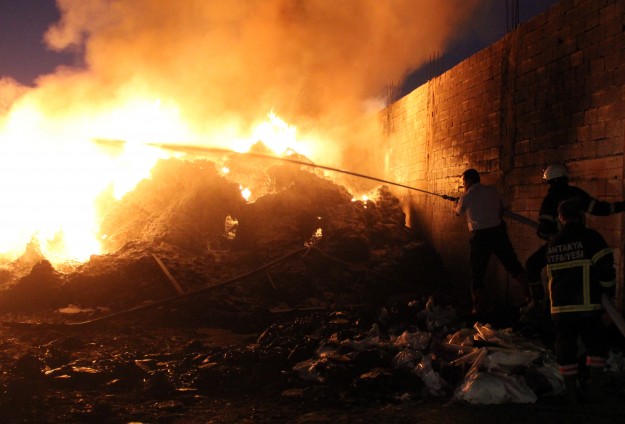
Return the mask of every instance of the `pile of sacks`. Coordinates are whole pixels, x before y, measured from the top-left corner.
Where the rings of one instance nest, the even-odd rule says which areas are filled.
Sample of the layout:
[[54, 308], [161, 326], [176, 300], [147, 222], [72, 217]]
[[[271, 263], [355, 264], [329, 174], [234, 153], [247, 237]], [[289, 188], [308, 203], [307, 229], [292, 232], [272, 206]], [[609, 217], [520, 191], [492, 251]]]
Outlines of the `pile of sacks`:
[[[376, 320], [367, 331], [334, 331], [318, 339], [312, 355], [297, 362], [291, 369], [303, 380], [312, 384], [328, 385], [338, 381], [349, 382], [351, 387], [364, 386], [394, 390], [394, 398], [405, 399], [419, 397], [450, 397], [454, 400], [477, 404], [532, 403], [542, 396], [558, 395], [564, 391], [564, 383], [558, 371], [558, 365], [551, 351], [528, 339], [513, 333], [512, 329], [494, 330], [487, 324], [476, 323], [472, 328], [464, 327], [452, 307], [438, 307], [431, 299], [424, 303], [412, 302], [403, 310], [404, 316], [400, 317], [384, 307]], [[376, 358], [364, 369], [362, 357]]]
[[455, 399], [476, 404], [533, 403], [538, 399], [538, 395], [558, 395], [564, 392], [564, 383], [552, 352], [528, 340], [513, 334], [510, 329], [494, 330], [488, 325], [475, 323], [472, 329], [463, 330], [449, 336], [446, 346], [457, 351], [463, 355], [452, 362], [456, 365], [471, 365], [454, 394]]

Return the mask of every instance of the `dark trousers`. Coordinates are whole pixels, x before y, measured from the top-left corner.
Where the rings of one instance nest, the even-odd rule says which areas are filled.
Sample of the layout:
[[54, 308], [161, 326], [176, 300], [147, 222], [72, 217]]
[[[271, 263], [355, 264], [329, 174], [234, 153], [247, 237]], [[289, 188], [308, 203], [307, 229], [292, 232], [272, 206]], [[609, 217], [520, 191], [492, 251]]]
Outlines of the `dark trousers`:
[[602, 311], [586, 312], [582, 313], [578, 312], [560, 313], [552, 315], [556, 338], [555, 344], [557, 359], [561, 367], [571, 366], [578, 363], [578, 335], [587, 349], [587, 355], [591, 357], [605, 357], [607, 354], [607, 347], [605, 339], [605, 331], [601, 321]]
[[484, 287], [484, 280], [490, 258], [494, 254], [499, 260], [510, 275], [516, 276], [524, 272], [524, 268], [519, 261], [509, 238], [505, 224], [500, 225], [500, 226], [486, 229], [473, 231], [470, 241], [470, 261], [472, 277], [472, 290], [479, 289]]
[[547, 243], [545, 243], [526, 260], [525, 267], [527, 275], [527, 280], [530, 286], [534, 300], [542, 300], [544, 297], [544, 291], [541, 276], [542, 271], [546, 266], [546, 261]]

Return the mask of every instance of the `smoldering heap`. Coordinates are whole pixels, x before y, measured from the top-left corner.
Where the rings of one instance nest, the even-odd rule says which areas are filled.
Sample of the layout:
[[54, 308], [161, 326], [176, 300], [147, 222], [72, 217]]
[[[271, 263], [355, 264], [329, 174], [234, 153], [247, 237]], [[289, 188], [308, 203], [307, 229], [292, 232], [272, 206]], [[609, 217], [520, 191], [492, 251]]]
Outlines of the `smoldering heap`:
[[[372, 201], [354, 201], [346, 188], [325, 177], [316, 168], [286, 162], [256, 161], [239, 154], [232, 154], [225, 164], [231, 171], [224, 175], [216, 163], [205, 159], [191, 160], [168, 159], [160, 161], [152, 171], [152, 177], [143, 181], [109, 210], [100, 226], [105, 249], [111, 253], [94, 256], [87, 262], [69, 271], [57, 270], [32, 245], [25, 255], [2, 271], [3, 290], [0, 294], [0, 312], [22, 313], [68, 311], [81, 311], [71, 319], [89, 319], [142, 305], [159, 304], [149, 315], [150, 319], [166, 319], [171, 323], [226, 325], [267, 324], [263, 318], [271, 311], [381, 302], [390, 295], [408, 291], [427, 296], [440, 273], [435, 251], [405, 225], [405, 217], [399, 202], [386, 186], [378, 187]], [[257, 195], [253, 202], [247, 202], [240, 194], [243, 185]], [[58, 314], [51, 319], [65, 320], [68, 314]]]

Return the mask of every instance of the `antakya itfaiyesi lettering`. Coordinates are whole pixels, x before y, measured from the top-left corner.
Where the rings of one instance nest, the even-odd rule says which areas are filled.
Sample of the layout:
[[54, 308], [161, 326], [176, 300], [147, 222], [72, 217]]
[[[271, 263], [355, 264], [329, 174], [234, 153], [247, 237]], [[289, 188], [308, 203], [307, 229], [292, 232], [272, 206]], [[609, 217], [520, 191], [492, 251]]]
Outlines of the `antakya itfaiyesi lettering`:
[[583, 258], [583, 243], [579, 241], [573, 242], [560, 244], [549, 247], [548, 251], [549, 263], [555, 263], [574, 260], [581, 259]]

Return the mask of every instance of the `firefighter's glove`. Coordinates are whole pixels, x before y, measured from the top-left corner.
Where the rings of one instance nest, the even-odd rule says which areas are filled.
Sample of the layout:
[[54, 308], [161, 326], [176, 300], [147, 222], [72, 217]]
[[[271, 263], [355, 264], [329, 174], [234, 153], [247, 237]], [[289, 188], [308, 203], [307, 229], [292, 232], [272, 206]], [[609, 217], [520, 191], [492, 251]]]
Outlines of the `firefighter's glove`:
[[452, 202], [456, 202], [460, 199], [458, 197], [454, 197], [446, 195], [441, 195], [441, 197], [445, 200], [454, 201]]

